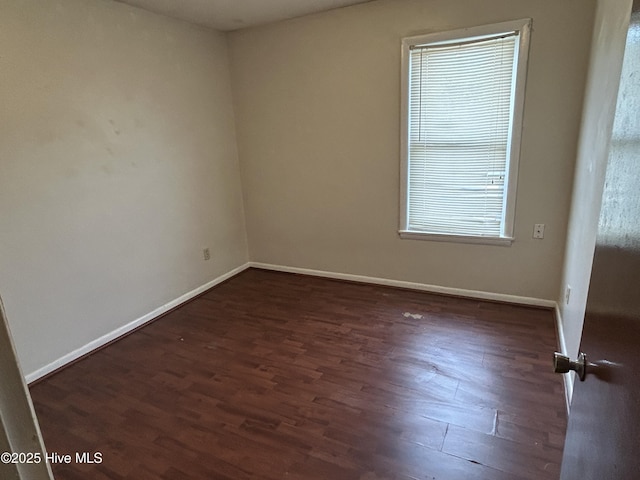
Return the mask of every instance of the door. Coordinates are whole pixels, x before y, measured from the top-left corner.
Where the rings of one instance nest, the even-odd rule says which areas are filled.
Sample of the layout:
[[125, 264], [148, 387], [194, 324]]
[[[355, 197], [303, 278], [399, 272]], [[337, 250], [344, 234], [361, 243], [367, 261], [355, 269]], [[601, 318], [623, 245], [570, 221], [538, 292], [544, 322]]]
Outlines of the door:
[[576, 382], [567, 433], [561, 473], [561, 480], [627, 480], [640, 478], [640, 11], [632, 14], [626, 47], [603, 198], [594, 260], [589, 290], [581, 347], [581, 351], [587, 355], [587, 373], [584, 382]]
[[17, 359], [1, 299], [0, 301], [0, 479], [5, 480], [54, 480], [50, 466], [46, 461], [46, 453], [29, 393]]

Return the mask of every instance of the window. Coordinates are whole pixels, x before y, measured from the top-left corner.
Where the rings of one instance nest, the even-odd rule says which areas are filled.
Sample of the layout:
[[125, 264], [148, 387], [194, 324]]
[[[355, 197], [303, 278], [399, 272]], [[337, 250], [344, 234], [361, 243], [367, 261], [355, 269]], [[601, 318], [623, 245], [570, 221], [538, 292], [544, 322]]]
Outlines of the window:
[[517, 174], [530, 23], [528, 19], [450, 32], [438, 33], [404, 39], [402, 55], [403, 78], [402, 161], [401, 237], [481, 243], [510, 244], [512, 240]]

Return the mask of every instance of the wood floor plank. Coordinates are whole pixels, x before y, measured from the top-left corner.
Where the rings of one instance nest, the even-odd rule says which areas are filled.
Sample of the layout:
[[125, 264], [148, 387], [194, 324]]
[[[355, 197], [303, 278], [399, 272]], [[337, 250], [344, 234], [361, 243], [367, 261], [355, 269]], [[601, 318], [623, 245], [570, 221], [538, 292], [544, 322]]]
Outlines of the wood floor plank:
[[418, 479], [557, 480], [566, 423], [561, 376], [552, 375], [550, 357], [556, 346], [553, 316], [551, 311], [319, 278], [249, 269], [154, 322], [31, 387], [31, 392], [49, 453], [102, 452], [102, 464], [52, 465], [57, 480], [236, 479]]
[[531, 480], [537, 480], [541, 478], [558, 478], [560, 471], [560, 463], [557, 457], [553, 458], [550, 453], [560, 453], [560, 449], [541, 443], [527, 445], [511, 441], [495, 436], [489, 436], [467, 429], [453, 425], [448, 429], [442, 451], [449, 454], [471, 461], [511, 474], [518, 475]]

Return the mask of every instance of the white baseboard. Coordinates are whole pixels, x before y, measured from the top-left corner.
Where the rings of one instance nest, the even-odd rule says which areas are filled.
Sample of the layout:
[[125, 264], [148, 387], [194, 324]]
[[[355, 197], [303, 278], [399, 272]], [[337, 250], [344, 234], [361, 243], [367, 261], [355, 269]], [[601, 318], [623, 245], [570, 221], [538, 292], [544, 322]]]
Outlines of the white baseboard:
[[[555, 301], [528, 297], [448, 287], [368, 276], [333, 272], [255, 262], [248, 262], [177, 298], [139, 318], [100, 337], [25, 376], [27, 383], [31, 383], [118, 338], [139, 327], [222, 282], [251, 267], [269, 270], [300, 274], [365, 283], [403, 288], [434, 293], [523, 305], [550, 308], [555, 308], [558, 321], [558, 332], [562, 350], [566, 352], [558, 307]], [[565, 389], [568, 393], [573, 385], [571, 376], [565, 375]]]
[[217, 285], [250, 267], [250, 262], [245, 264], [230, 271], [212, 280], [201, 286], [194, 289], [137, 319], [130, 322], [67, 354], [35, 371], [25, 375], [26, 382], [31, 383], [48, 374], [99, 348], [137, 328], [178, 306], [188, 301], [209, 289]]
[[[310, 275], [321, 277], [404, 288], [422, 291], [477, 299], [495, 301], [514, 304], [550, 308], [555, 310], [556, 324], [559, 346], [563, 354], [567, 355], [567, 350], [561, 315], [556, 301], [531, 297], [518, 296], [473, 290], [455, 288], [366, 276], [301, 268], [255, 262], [249, 262], [250, 267], [283, 272]], [[563, 375], [565, 391], [565, 399], [567, 412], [569, 412], [574, 381], [573, 372]]]
[[463, 297], [486, 300], [523, 305], [550, 308], [556, 308], [556, 301], [528, 297], [456, 288], [382, 278], [309, 269], [254, 262], [249, 262], [250, 267], [291, 273], [295, 273], [342, 280], [404, 288], [434, 293]]
[[[565, 338], [562, 317], [558, 304], [556, 302], [555, 308], [556, 326], [560, 351], [564, 355], [569, 355]], [[573, 372], [570, 372], [563, 375], [565, 394], [565, 398], [567, 414], [569, 414], [575, 378]]]

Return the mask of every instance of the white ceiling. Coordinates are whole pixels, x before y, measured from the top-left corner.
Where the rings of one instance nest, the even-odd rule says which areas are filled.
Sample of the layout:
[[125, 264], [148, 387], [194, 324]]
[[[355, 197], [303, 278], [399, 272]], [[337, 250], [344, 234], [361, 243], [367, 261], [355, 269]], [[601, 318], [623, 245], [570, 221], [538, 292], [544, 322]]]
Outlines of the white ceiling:
[[228, 31], [300, 16], [355, 4], [364, 3], [372, 0], [115, 0], [154, 12], [223, 31]]

